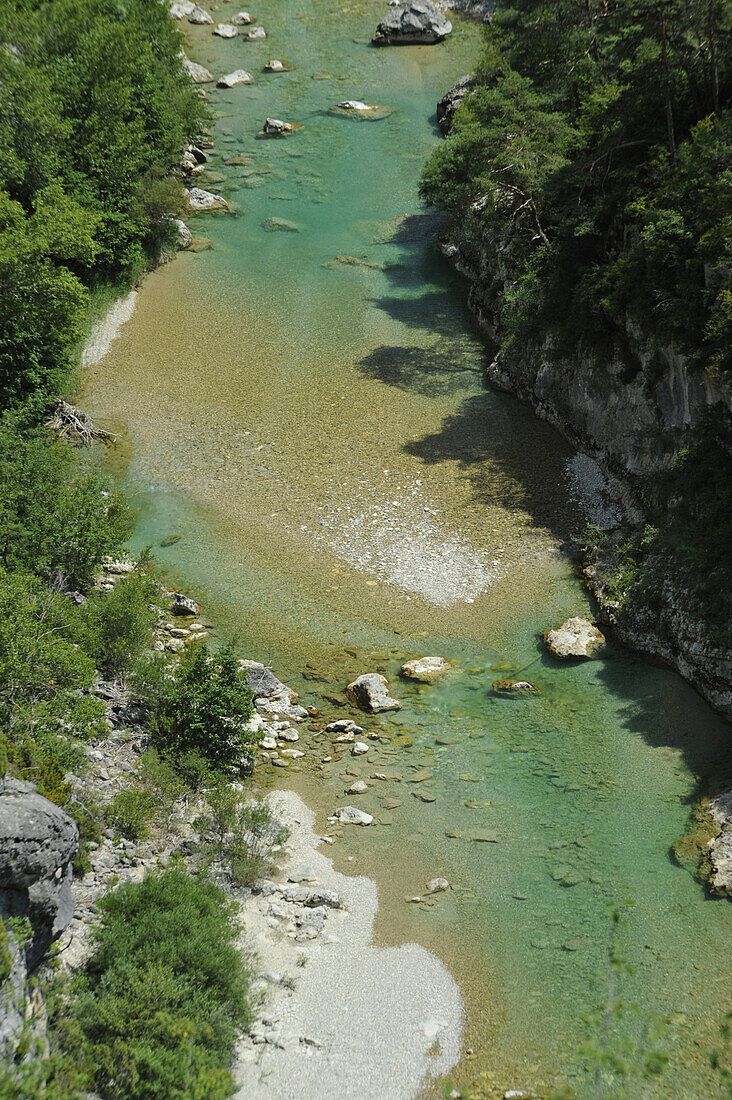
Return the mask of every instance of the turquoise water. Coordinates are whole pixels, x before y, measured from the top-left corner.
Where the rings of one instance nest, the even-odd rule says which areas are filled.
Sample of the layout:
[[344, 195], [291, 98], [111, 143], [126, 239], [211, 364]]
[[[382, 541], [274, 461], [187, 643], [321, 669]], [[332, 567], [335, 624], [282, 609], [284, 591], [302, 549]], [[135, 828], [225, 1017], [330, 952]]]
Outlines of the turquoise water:
[[[332, 746], [316, 728], [302, 731], [309, 755], [287, 778], [317, 810], [320, 828], [356, 773], [388, 772], [357, 803], [377, 817], [375, 829], [345, 831], [329, 851], [343, 868], [373, 875], [380, 885], [379, 937], [386, 942], [415, 937], [441, 955], [461, 983], [466, 1001], [466, 1056], [454, 1079], [464, 1086], [476, 1079], [490, 1096], [521, 1086], [543, 1093], [565, 1081], [590, 1096], [578, 1062], [586, 1014], [603, 999], [595, 978], [607, 981], [608, 905], [633, 900], [620, 936], [634, 973], [622, 979], [627, 997], [641, 1012], [672, 1017], [665, 1045], [673, 1061], [657, 1085], [630, 1085], [630, 1096], [723, 1096], [708, 1063], [720, 1019], [730, 1003], [730, 904], [710, 898], [670, 853], [706, 780], [732, 766], [728, 730], [678, 677], [611, 646], [604, 659], [574, 666], [551, 662], [539, 642], [542, 630], [588, 608], [586, 596], [557, 545], [585, 521], [583, 509], [571, 500], [565, 468], [573, 453], [556, 434], [513, 399], [484, 388], [485, 353], [465, 309], [463, 289], [434, 247], [434, 220], [418, 203], [420, 165], [437, 140], [433, 104], [477, 56], [478, 29], [457, 20], [453, 37], [439, 47], [373, 50], [367, 45], [382, 8], [368, 3], [332, 10], [308, 1], [270, 0], [253, 14], [270, 35], [262, 44], [214, 39], [207, 28], [190, 29], [189, 53], [217, 73], [248, 67], [256, 83], [210, 96], [217, 142], [203, 186], [222, 191], [239, 206], [238, 216], [191, 219], [194, 231], [212, 239], [213, 250], [181, 257], [146, 280], [135, 315], [105, 361], [87, 372], [85, 402], [91, 413], [124, 431], [115, 468], [139, 509], [136, 545], [154, 544], [159, 561], [200, 597], [220, 636], [236, 631], [247, 654], [267, 661], [328, 717], [337, 716], [343, 686], [362, 670], [385, 670], [405, 706], [371, 725], [383, 735], [364, 764], [349, 757], [323, 764]], [[444, 681], [426, 688], [398, 682], [400, 661], [430, 651], [450, 657], [456, 668]], [[541, 696], [516, 702], [492, 696], [491, 680], [520, 672], [538, 684]], [[347, 97], [391, 107], [378, 122], [338, 117], [329, 107]], [[286, 140], [257, 140], [256, 133], [267, 115], [305, 124]], [[451, 893], [421, 905], [407, 901], [438, 873], [451, 879]], [[294, 65], [287, 75], [260, 73], [269, 56]], [[294, 223], [298, 231], [266, 231], [272, 216]], [[164, 550], [158, 544], [170, 533], [182, 538]], [[219, 4], [218, 20], [238, 9]]]

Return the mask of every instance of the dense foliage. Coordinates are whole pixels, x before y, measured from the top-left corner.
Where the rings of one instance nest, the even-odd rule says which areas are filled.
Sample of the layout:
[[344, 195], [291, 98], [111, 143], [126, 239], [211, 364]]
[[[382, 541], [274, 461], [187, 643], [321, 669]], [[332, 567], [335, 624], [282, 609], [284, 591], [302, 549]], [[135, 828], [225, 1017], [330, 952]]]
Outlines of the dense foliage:
[[582, 340], [624, 352], [628, 324], [675, 345], [695, 363], [712, 371], [732, 368], [732, 12], [726, 0], [516, 0], [499, 10], [489, 28], [473, 91], [455, 114], [452, 132], [427, 163], [421, 188], [426, 199], [448, 209], [468, 232], [485, 243], [488, 267], [485, 277], [500, 340], [550, 336], [560, 353]]
[[234, 905], [212, 882], [193, 880], [181, 871], [170, 870], [160, 875], [149, 875], [140, 883], [127, 884], [104, 898], [101, 904], [102, 918], [97, 947], [79, 984], [71, 1018], [64, 1023], [66, 1042], [88, 1068], [96, 1091], [104, 1098], [138, 1100], [222, 1100], [234, 1091], [228, 1065], [236, 1030], [248, 1022], [247, 973], [235, 943], [238, 932]]
[[71, 353], [82, 332], [87, 285], [102, 278], [135, 276], [173, 230], [162, 214], [177, 212], [182, 200], [181, 185], [169, 176], [185, 143], [199, 130], [203, 110], [202, 101], [180, 69], [179, 34], [164, 5], [154, 0], [5, 0], [0, 7], [0, 265], [0, 402], [48, 398], [64, 386], [70, 369]]

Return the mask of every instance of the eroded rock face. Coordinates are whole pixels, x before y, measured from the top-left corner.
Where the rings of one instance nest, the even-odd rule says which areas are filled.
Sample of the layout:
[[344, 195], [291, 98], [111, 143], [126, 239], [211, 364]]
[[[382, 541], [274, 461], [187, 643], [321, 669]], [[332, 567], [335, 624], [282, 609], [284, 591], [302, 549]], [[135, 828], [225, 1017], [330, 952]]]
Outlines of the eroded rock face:
[[380, 22], [372, 39], [373, 45], [434, 44], [445, 38], [452, 31], [452, 24], [438, 8], [427, 0], [412, 0], [414, 1], [397, 4]]
[[346, 687], [347, 694], [352, 703], [364, 710], [373, 712], [386, 711], [400, 709], [402, 704], [390, 695], [389, 685], [387, 680], [378, 673], [369, 673], [360, 676]]
[[438, 102], [436, 110], [437, 122], [443, 134], [447, 134], [451, 128], [454, 113], [457, 108], [464, 100], [469, 93], [474, 83], [472, 75], [468, 74], [460, 78]]
[[555, 656], [563, 659], [568, 658], [588, 659], [597, 656], [605, 644], [605, 638], [601, 631], [589, 621], [578, 617], [574, 617], [564, 622], [560, 627], [546, 632], [545, 641], [551, 653]]
[[26, 949], [26, 959], [29, 972], [37, 965], [51, 944], [69, 924], [74, 912], [72, 889], [72, 860], [78, 846], [79, 836], [76, 824], [63, 810], [40, 795], [32, 784], [9, 778], [0, 782], [0, 914], [3, 918], [26, 917], [33, 928], [33, 936]]
[[710, 801], [709, 808], [713, 821], [719, 829], [718, 835], [708, 843], [708, 853], [710, 864], [710, 883], [715, 891], [732, 897], [732, 790], [729, 790]]
[[445, 658], [438, 656], [427, 656], [406, 661], [401, 667], [401, 674], [407, 678], [424, 683], [431, 683], [445, 673], [450, 667], [450, 663]]

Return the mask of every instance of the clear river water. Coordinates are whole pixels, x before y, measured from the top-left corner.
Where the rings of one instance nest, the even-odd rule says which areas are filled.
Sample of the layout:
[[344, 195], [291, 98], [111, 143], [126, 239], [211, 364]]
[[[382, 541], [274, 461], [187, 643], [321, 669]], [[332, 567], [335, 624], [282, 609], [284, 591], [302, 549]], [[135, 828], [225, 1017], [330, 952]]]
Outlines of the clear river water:
[[[190, 219], [194, 232], [211, 238], [211, 251], [183, 254], [145, 279], [134, 314], [105, 358], [85, 371], [83, 401], [89, 412], [121, 434], [110, 464], [138, 510], [135, 546], [153, 545], [160, 565], [200, 601], [220, 638], [236, 633], [242, 652], [266, 663], [328, 717], [344, 716], [344, 685], [361, 671], [386, 671], [404, 709], [368, 722], [384, 736], [364, 763], [347, 756], [321, 764], [331, 742], [304, 726], [305, 760], [262, 781], [293, 785], [315, 809], [323, 832], [332, 808], [354, 799], [377, 819], [372, 829], [344, 829], [329, 851], [340, 869], [371, 875], [379, 884], [378, 938], [385, 944], [416, 940], [439, 954], [461, 985], [466, 1007], [465, 1054], [452, 1079], [462, 1088], [477, 1080], [489, 1096], [520, 1087], [543, 1095], [568, 1083], [579, 1096], [594, 1095], [578, 1053], [608, 980], [609, 905], [622, 905], [626, 915], [620, 938], [633, 974], [622, 975], [624, 998], [639, 1011], [618, 1029], [635, 1035], [652, 1016], [667, 1016], [669, 1067], [657, 1083], [630, 1083], [629, 1096], [721, 1097], [724, 1089], [709, 1064], [722, 1016], [732, 1003], [730, 902], [711, 898], [671, 853], [706, 782], [732, 767], [730, 731], [680, 678], [610, 644], [604, 659], [568, 666], [546, 657], [540, 633], [572, 614], [588, 614], [588, 599], [558, 544], [587, 521], [574, 454], [561, 437], [512, 398], [485, 387], [486, 351], [470, 323], [464, 289], [435, 248], [435, 217], [421, 207], [416, 189], [422, 164], [439, 137], [434, 117], [436, 99], [476, 60], [480, 38], [477, 26], [455, 18], [453, 36], [439, 46], [373, 50], [368, 41], [383, 10], [379, 3], [269, 0], [252, 13], [268, 30], [265, 41], [224, 40], [184, 23], [190, 55], [219, 74], [244, 66], [256, 82], [228, 91], [209, 90], [216, 144], [201, 183], [235, 201], [237, 215]], [[400, 662], [425, 653], [448, 656], [455, 670], [433, 687], [399, 681]], [[541, 696], [512, 701], [492, 695], [492, 680], [521, 673], [538, 684]], [[346, 98], [392, 108], [375, 121], [343, 117], [330, 108]], [[287, 140], [256, 139], [267, 115], [305, 124]], [[449, 878], [453, 890], [421, 904], [408, 901], [436, 874]], [[345, 785], [378, 769], [391, 775], [344, 800]], [[294, 66], [284, 75], [261, 72], [270, 56]], [[227, 1], [214, 14], [223, 21], [239, 9]], [[293, 224], [272, 230], [271, 217]]]

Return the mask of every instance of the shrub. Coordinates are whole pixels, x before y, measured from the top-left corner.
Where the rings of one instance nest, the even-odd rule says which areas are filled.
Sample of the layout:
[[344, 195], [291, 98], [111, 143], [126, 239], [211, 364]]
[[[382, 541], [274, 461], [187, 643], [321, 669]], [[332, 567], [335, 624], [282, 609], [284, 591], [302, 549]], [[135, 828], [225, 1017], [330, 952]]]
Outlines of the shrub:
[[289, 835], [289, 830], [276, 819], [268, 803], [264, 799], [243, 803], [240, 793], [233, 788], [222, 783], [206, 794], [209, 811], [197, 821], [198, 827], [213, 834], [211, 853], [224, 867], [233, 885], [240, 887], [249, 886], [272, 873], [275, 867], [273, 848], [284, 843]]
[[87, 619], [90, 636], [89, 643], [99, 662], [104, 674], [110, 677], [124, 678], [138, 667], [145, 652], [150, 650], [153, 640], [153, 633], [162, 605], [161, 589], [153, 568], [147, 557], [143, 557], [134, 571], [118, 581], [112, 591], [93, 594], [87, 603]]
[[177, 759], [190, 752], [198, 754], [214, 769], [246, 770], [252, 765], [246, 750], [256, 740], [256, 735], [244, 728], [252, 713], [252, 694], [240, 669], [232, 642], [212, 655], [205, 644], [200, 644], [186, 654], [172, 677], [165, 683], [155, 716], [160, 743]]
[[149, 828], [158, 806], [158, 801], [152, 792], [144, 789], [130, 788], [117, 793], [106, 809], [105, 815], [110, 824], [114, 825], [124, 837], [134, 840], [142, 839], [149, 835]]
[[234, 945], [237, 932], [234, 906], [219, 888], [207, 881], [197, 881], [174, 869], [159, 875], [148, 875], [141, 883], [124, 885], [101, 901], [102, 924], [97, 934], [97, 947], [82, 978], [64, 1034], [90, 1069], [97, 1093], [112, 1100], [225, 1100], [235, 1089], [227, 1068], [236, 1031], [250, 1021], [247, 1000], [248, 979], [243, 962]]

